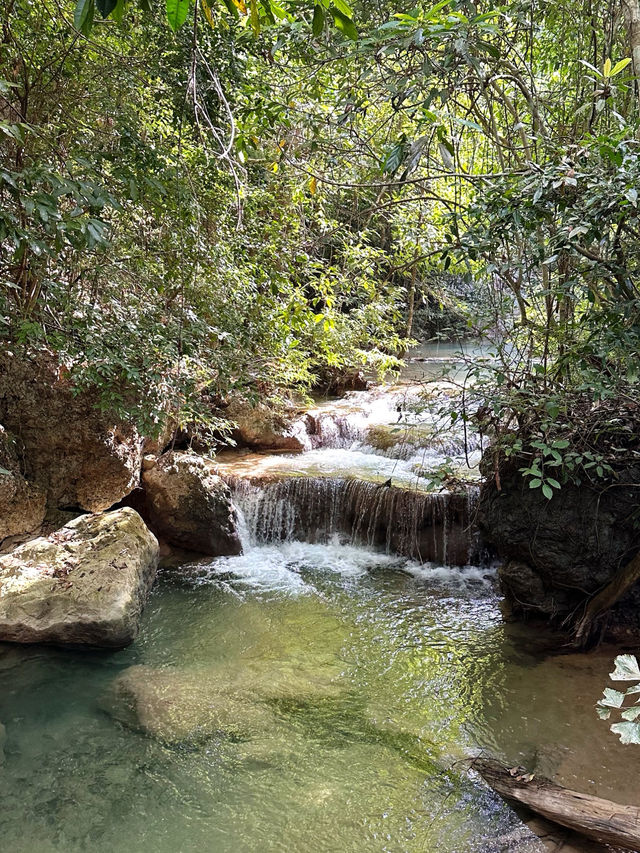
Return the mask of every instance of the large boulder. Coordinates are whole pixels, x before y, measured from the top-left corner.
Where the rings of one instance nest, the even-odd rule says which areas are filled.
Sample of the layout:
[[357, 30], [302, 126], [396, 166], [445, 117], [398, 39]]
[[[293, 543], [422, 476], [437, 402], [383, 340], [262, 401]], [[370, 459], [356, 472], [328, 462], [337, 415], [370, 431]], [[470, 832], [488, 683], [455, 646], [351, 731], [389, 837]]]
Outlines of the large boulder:
[[309, 425], [306, 418], [298, 416], [298, 411], [292, 408], [288, 413], [279, 412], [260, 402], [253, 406], [246, 400], [234, 398], [229, 403], [223, 414], [235, 425], [233, 435], [238, 444], [259, 450], [277, 452], [300, 452], [311, 448], [308, 432]]
[[17, 443], [14, 437], [9, 434], [0, 425], [0, 543], [8, 537], [17, 536], [32, 532], [40, 526], [44, 518], [46, 509], [46, 495], [42, 488], [26, 479], [22, 473]]
[[110, 647], [124, 647], [134, 639], [138, 631], [140, 616], [155, 575], [159, 545], [138, 514], [129, 507], [108, 513], [80, 516], [48, 536], [29, 541], [0, 558], [0, 641]]
[[153, 465], [143, 472], [142, 480], [145, 492], [144, 513], [146, 519], [158, 536], [169, 543], [186, 549], [214, 556], [240, 554], [242, 549], [237, 528], [237, 515], [231, 500], [230, 489], [222, 479], [210, 471], [202, 458], [196, 455], [171, 451], [160, 457]]
[[[482, 487], [477, 512], [477, 523], [483, 537], [503, 560], [500, 570], [501, 585], [515, 613], [541, 616], [547, 620], [561, 623], [578, 619], [583, 615], [586, 602], [613, 579], [614, 575], [632, 559], [640, 548], [640, 529], [637, 524], [639, 497], [640, 468], [620, 470], [614, 483], [599, 486], [585, 482], [580, 485], [566, 484], [547, 501], [539, 489], [532, 489], [517, 468], [525, 466], [523, 460], [500, 465], [500, 489], [488, 465], [485, 471], [487, 478]], [[636, 584], [608, 615], [609, 629], [616, 633], [616, 625], [640, 634], [640, 584]]]
[[95, 399], [87, 393], [75, 394], [71, 382], [54, 357], [42, 354], [32, 359], [5, 355], [0, 360], [0, 423], [18, 437], [24, 449], [25, 476], [45, 490], [49, 505], [56, 507], [74, 507], [94, 512], [102, 511], [114, 505], [138, 486], [142, 451], [142, 440], [135, 427], [98, 411]]
[[197, 670], [187, 671], [175, 668], [159, 669], [143, 665], [137, 665], [129, 668], [115, 680], [102, 702], [103, 708], [122, 724], [167, 743], [202, 740], [218, 735], [239, 739], [249, 738], [273, 725], [274, 715], [264, 704], [237, 693], [222, 684], [216, 675]]

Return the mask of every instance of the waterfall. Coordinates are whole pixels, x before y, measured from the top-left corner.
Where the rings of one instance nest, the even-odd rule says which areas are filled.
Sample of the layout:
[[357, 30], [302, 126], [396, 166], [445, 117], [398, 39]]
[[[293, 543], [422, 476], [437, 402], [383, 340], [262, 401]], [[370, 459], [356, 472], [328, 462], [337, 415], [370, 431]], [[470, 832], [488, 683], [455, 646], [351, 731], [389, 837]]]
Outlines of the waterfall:
[[359, 479], [315, 476], [291, 476], [276, 480], [253, 482], [248, 478], [228, 477], [242, 519], [244, 544], [250, 546], [262, 543], [301, 539], [311, 542], [323, 542], [337, 535], [352, 544], [380, 548], [422, 562], [433, 562], [443, 565], [465, 565], [471, 561], [476, 541], [472, 533], [473, 492], [436, 494], [394, 487], [390, 488]]

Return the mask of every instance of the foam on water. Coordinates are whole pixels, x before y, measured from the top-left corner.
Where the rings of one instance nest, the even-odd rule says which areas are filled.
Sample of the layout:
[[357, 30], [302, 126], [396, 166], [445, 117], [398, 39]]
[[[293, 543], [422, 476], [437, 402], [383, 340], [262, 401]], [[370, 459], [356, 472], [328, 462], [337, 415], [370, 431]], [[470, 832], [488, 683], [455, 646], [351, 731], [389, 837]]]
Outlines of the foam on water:
[[479, 595], [492, 593], [496, 590], [497, 576], [497, 571], [495, 567], [483, 567], [470, 565], [462, 567], [439, 566], [432, 563], [419, 564], [411, 561], [404, 569], [417, 578], [431, 584], [437, 584], [453, 591], [459, 591], [464, 589], [473, 590]]
[[301, 569], [309, 572], [311, 576], [326, 574], [335, 575], [346, 579], [357, 578], [377, 569], [397, 569], [418, 575], [420, 566], [412, 561], [399, 557], [344, 543], [345, 542], [335, 535], [329, 543], [323, 544], [298, 541], [287, 541], [277, 544], [247, 546], [243, 554], [236, 556], [219, 558], [206, 565], [196, 564], [183, 568], [181, 572], [185, 578], [196, 585], [224, 582], [236, 587], [296, 595], [314, 593], [314, 586], [302, 578]]

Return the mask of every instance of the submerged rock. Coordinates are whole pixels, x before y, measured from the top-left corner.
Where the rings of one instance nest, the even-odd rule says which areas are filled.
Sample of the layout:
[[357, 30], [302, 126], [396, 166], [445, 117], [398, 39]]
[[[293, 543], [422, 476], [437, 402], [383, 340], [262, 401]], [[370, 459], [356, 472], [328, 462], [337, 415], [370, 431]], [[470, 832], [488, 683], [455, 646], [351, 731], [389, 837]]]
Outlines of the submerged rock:
[[110, 513], [80, 516], [50, 535], [32, 540], [0, 558], [0, 640], [13, 642], [122, 647], [130, 643], [138, 633], [139, 619], [155, 575], [158, 553], [158, 543], [135, 510], [124, 508]]
[[74, 394], [72, 386], [53, 356], [42, 355], [36, 360], [4, 356], [0, 362], [0, 423], [20, 437], [23, 446], [27, 479], [36, 483], [46, 492], [49, 505], [56, 507], [76, 507], [94, 512], [105, 510], [126, 496], [139, 482], [142, 448], [142, 439], [133, 425], [120, 422], [96, 410], [96, 400], [86, 394]]
[[16, 439], [8, 433], [0, 425], [0, 542], [8, 537], [22, 535], [36, 530], [44, 519], [46, 507], [46, 495], [42, 488], [26, 479], [22, 473]]
[[144, 471], [142, 479], [145, 492], [144, 513], [151, 527], [161, 538], [174, 545], [213, 556], [240, 554], [242, 549], [237, 529], [237, 516], [231, 500], [230, 489], [223, 480], [208, 469], [203, 459], [193, 454], [170, 452], [160, 457], [154, 466]]
[[273, 725], [274, 715], [264, 704], [253, 702], [225, 687], [216, 676], [205, 672], [180, 670], [176, 668], [159, 669], [139, 664], [129, 668], [115, 680], [102, 705], [120, 723], [167, 743], [204, 740], [216, 735], [221, 735], [236, 739], [245, 739]]
[[158, 668], [142, 665], [130, 666], [114, 681], [101, 706], [118, 721], [129, 727], [168, 743], [203, 740], [218, 735], [238, 741], [263, 737], [272, 730], [278, 714], [319, 706], [344, 696], [344, 686], [336, 679], [337, 671], [311, 670], [307, 667], [294, 666], [291, 661], [248, 661], [236, 672], [213, 665], [196, 669]]

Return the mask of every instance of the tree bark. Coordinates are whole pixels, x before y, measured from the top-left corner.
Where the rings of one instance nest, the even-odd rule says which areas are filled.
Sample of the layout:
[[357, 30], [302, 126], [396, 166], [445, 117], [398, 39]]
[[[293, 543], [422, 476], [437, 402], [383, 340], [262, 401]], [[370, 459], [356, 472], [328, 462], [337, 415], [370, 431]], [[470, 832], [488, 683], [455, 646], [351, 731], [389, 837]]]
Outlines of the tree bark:
[[623, 805], [589, 795], [569, 790], [544, 779], [532, 778], [524, 772], [514, 774], [494, 759], [479, 758], [474, 760], [472, 766], [497, 793], [506, 798], [520, 803], [545, 818], [595, 840], [627, 850], [640, 851], [640, 807]]
[[632, 65], [635, 82], [635, 89], [640, 107], [640, 0], [622, 0], [622, 7], [628, 36], [631, 50]]

